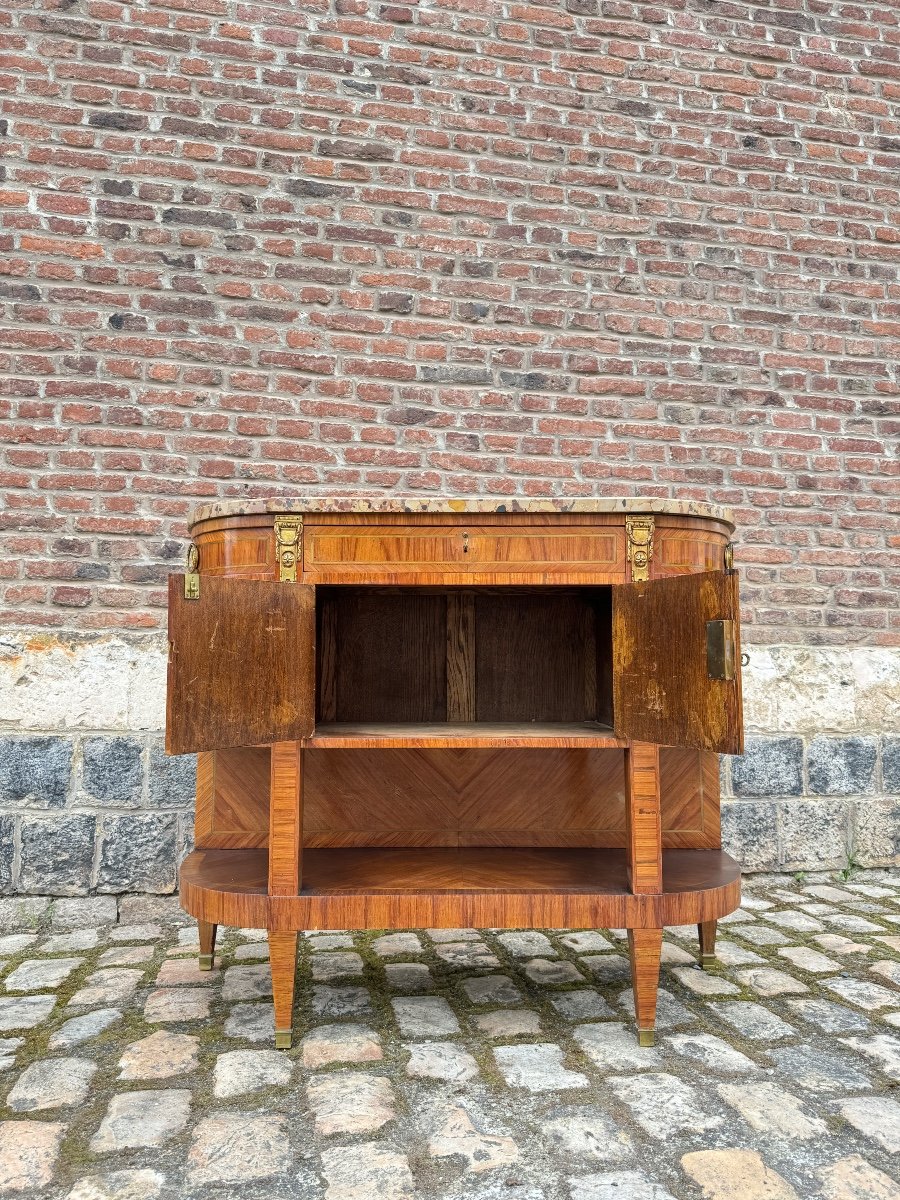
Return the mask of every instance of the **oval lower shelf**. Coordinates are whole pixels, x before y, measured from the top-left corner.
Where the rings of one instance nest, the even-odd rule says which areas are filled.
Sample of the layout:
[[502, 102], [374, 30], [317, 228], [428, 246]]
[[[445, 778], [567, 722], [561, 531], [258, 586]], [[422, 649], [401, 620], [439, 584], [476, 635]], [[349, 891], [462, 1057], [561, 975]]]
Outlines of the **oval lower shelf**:
[[663, 892], [637, 895], [628, 890], [626, 854], [622, 849], [475, 848], [421, 849], [365, 848], [307, 850], [303, 856], [303, 882], [299, 896], [267, 896], [268, 853], [264, 850], [195, 850], [184, 862], [181, 873], [181, 897], [184, 908], [199, 919], [213, 923], [284, 930], [391, 928], [636, 928], [699, 923], [719, 919], [740, 904], [740, 871], [737, 863], [721, 850], [668, 850], [663, 853]]

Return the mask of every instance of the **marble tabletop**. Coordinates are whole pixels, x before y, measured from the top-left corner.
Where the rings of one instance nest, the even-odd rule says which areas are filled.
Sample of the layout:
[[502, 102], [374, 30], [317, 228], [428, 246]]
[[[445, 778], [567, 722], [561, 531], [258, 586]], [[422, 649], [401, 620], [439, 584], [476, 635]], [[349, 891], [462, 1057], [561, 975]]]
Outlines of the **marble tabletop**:
[[460, 499], [423, 496], [358, 496], [349, 495], [239, 499], [219, 500], [198, 506], [191, 516], [190, 527], [207, 519], [244, 515], [328, 513], [479, 513], [483, 514], [574, 513], [674, 514], [719, 520], [734, 529], [733, 514], [729, 508], [697, 501], [662, 498], [619, 497], [534, 499], [526, 498]]

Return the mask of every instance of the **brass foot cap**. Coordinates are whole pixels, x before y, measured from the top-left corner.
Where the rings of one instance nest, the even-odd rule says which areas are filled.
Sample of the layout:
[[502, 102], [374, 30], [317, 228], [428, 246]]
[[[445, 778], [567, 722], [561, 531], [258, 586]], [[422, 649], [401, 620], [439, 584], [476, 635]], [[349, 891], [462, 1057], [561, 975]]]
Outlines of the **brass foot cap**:
[[700, 963], [703, 968], [706, 968], [715, 964], [717, 960], [715, 954], [701, 954]]
[[199, 954], [199, 970], [204, 971], [211, 971], [213, 968], [213, 954]]
[[275, 1049], [290, 1049], [292, 1042], [292, 1029], [275, 1030]]
[[638, 1042], [640, 1047], [653, 1047], [655, 1043], [655, 1030], [638, 1030]]

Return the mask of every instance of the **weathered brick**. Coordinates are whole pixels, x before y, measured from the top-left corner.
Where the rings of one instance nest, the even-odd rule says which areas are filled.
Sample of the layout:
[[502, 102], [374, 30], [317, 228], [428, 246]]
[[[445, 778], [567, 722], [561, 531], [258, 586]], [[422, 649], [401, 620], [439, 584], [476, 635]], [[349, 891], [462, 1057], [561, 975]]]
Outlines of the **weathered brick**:
[[[164, 630], [166, 574], [182, 559], [188, 509], [198, 500], [301, 490], [542, 497], [650, 494], [727, 503], [737, 508], [745, 645], [897, 646], [896, 518], [890, 507], [898, 463], [896, 270], [897, 138], [887, 113], [897, 100], [894, 9], [863, 4], [845, 29], [829, 5], [767, 7], [691, 6], [660, 0], [639, 10], [587, 0], [511, 9], [433, 1], [426, 12], [405, 0], [318, 6], [295, 24], [213, 1], [128, 25], [115, 6], [29, 14], [6, 51], [0, 244], [0, 597], [7, 625], [34, 631]], [[864, 853], [882, 863], [895, 852], [890, 795], [900, 793], [900, 750], [885, 698], [847, 717], [852, 668], [807, 700], [817, 717], [791, 723], [807, 695], [781, 700], [750, 728], [779, 730], [730, 767], [738, 804], [726, 806], [726, 830], [756, 866], [802, 849], [825, 811], [843, 821], [848, 806], [787, 807], [803, 795], [802, 728], [810, 795], [867, 797], [853, 812]], [[86, 739], [83, 770], [70, 771], [68, 741], [47, 736], [60, 722], [0, 740], [0, 803], [51, 817], [68, 802], [93, 808], [134, 807], [142, 800], [137, 743]], [[156, 745], [149, 750], [146, 802], [156, 817], [191, 806], [192, 760], [165, 760]], [[29, 833], [23, 864], [37, 881], [45, 868]], [[108, 886], [129, 873], [107, 854]], [[879, 766], [870, 739], [884, 735]]]

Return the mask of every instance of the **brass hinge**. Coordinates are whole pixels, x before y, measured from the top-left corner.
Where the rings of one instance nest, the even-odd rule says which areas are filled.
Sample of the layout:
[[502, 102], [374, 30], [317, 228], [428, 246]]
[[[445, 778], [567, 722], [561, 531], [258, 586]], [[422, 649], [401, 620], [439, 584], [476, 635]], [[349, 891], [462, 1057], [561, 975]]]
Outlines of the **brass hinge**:
[[626, 516], [627, 559], [631, 566], [631, 582], [643, 582], [649, 580], [649, 571], [653, 550], [654, 520], [653, 516]]
[[734, 545], [732, 542], [728, 542], [724, 548], [724, 568], [727, 573], [733, 572], [734, 568]]
[[733, 680], [735, 676], [735, 641], [734, 620], [729, 619], [708, 621], [706, 625], [707, 643], [707, 670], [709, 678], [717, 680]]
[[278, 579], [282, 582], [297, 582], [298, 562], [302, 573], [302, 542], [303, 520], [302, 516], [275, 516], [274, 523], [276, 546], [276, 558], [278, 566]]
[[199, 551], [195, 544], [191, 543], [187, 549], [186, 570], [184, 578], [184, 598], [188, 600], [199, 600], [200, 596]]

